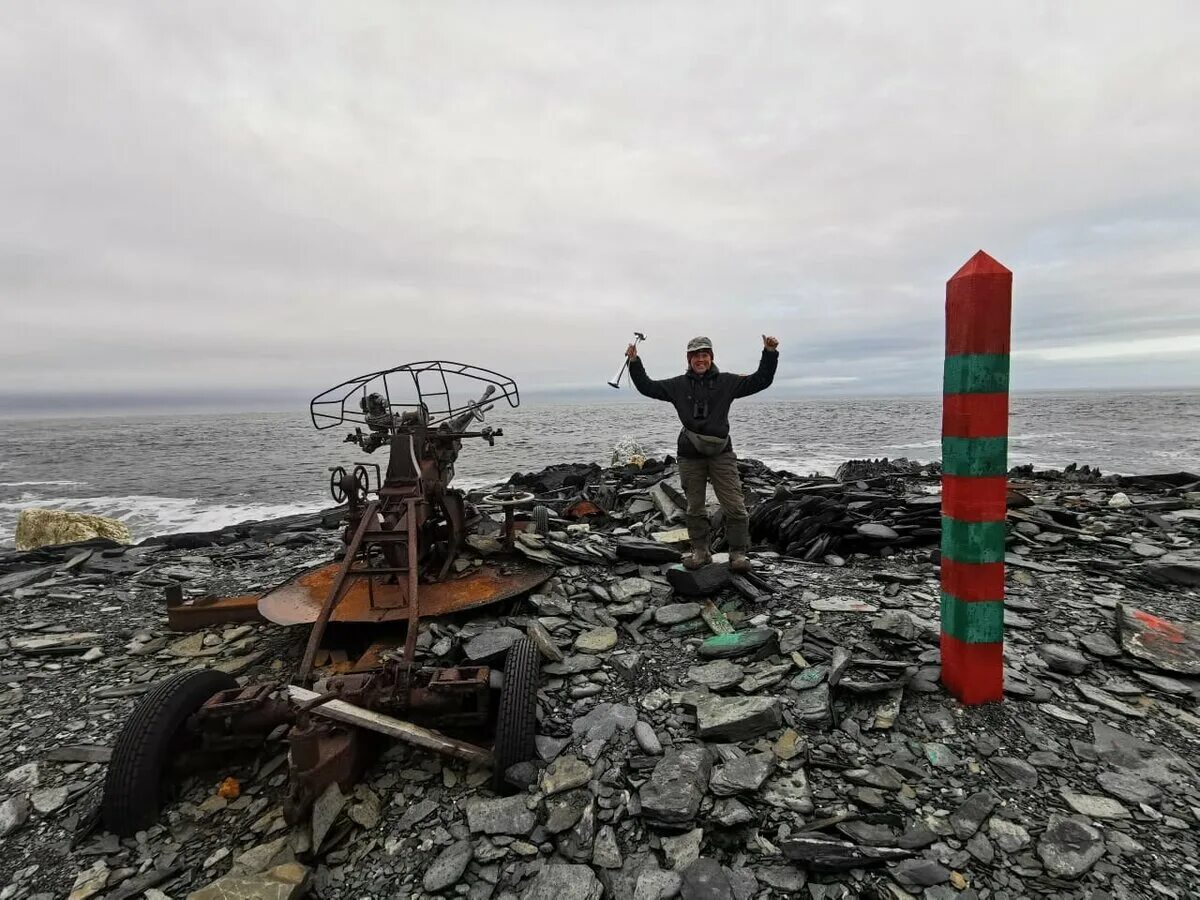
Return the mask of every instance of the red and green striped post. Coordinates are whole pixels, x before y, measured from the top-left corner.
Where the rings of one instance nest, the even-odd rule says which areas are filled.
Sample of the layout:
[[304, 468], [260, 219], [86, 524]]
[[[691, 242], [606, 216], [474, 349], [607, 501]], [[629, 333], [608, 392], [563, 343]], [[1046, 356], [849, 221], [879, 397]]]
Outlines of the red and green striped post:
[[1012, 273], [980, 250], [947, 283], [942, 451], [941, 636], [942, 682], [965, 705], [1002, 700], [1005, 525], [1007, 485], [1008, 398]]

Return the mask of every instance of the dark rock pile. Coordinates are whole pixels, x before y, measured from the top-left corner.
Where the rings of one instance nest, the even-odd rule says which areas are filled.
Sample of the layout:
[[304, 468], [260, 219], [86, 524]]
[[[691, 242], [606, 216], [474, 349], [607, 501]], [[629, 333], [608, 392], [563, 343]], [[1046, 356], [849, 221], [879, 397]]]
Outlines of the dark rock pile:
[[[210, 665], [249, 681], [286, 678], [297, 660], [306, 632], [247, 622], [184, 635], [167, 632], [161, 599], [164, 586], [181, 585], [187, 595], [255, 592], [333, 554], [339, 546], [335, 513], [122, 547], [100, 544], [0, 555], [0, 837], [0, 900], [50, 897], [97, 898], [341, 897], [596, 898], [855, 898], [1192, 897], [1200, 880], [1200, 668], [1200, 506], [1199, 479], [1173, 476], [1072, 478], [1056, 472], [1014, 474], [1009, 515], [1005, 703], [964, 709], [939, 684], [936, 470], [908, 464], [846, 470], [844, 479], [804, 478], [743, 460], [741, 470], [753, 505], [756, 572], [734, 578], [721, 563], [682, 578], [673, 564], [687, 534], [670, 460], [637, 467], [564, 466], [511, 480], [547, 507], [549, 530], [520, 534], [518, 550], [556, 568], [556, 576], [523, 602], [424, 625], [418, 647], [430, 661], [493, 658], [526, 633], [543, 653], [537, 760], [506, 773], [515, 794], [494, 794], [488, 773], [396, 743], [352, 792], [324, 796], [310, 823], [291, 829], [282, 818], [286, 744], [269, 741], [258, 756], [188, 780], [158, 826], [125, 841], [87, 828], [113, 737], [137, 696], [179, 669]], [[495, 554], [501, 515], [481, 502], [472, 554]], [[241, 785], [235, 798], [217, 789], [230, 776]]]

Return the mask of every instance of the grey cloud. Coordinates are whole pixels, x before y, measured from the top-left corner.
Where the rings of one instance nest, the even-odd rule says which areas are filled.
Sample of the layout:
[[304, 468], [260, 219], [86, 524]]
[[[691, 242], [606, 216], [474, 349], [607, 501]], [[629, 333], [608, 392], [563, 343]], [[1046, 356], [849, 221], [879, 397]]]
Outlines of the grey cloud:
[[[550, 4], [457, 5], [21, 4], [10, 10], [0, 41], [0, 125], [8, 137], [0, 181], [0, 393], [170, 394], [301, 398], [357, 372], [437, 355], [480, 363], [516, 376], [528, 393], [557, 393], [604, 381], [634, 327], [651, 335], [644, 352], [653, 373], [680, 369], [683, 342], [697, 331], [714, 335], [723, 366], [752, 368], [764, 330], [783, 341], [779, 391], [938, 389], [945, 279], [980, 246], [1015, 271], [1014, 349], [1199, 333], [1200, 136], [1191, 119], [1197, 93], [1194, 12], [1188, 3], [1038, 7], [924, 3], [917, 18], [904, 5]], [[1200, 384], [1200, 360], [1154, 357], [1139, 360], [1024, 362], [1013, 373], [1026, 387]]]

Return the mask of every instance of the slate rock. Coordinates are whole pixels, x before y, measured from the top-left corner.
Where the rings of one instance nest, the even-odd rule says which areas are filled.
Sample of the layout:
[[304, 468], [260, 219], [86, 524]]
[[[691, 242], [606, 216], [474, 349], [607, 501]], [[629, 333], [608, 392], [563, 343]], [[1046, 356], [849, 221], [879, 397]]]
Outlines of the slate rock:
[[773, 771], [776, 762], [773, 754], [769, 752], [748, 755], [715, 767], [710, 780], [710, 790], [716, 796], [730, 796], [740, 793], [751, 793], [759, 790]]
[[1075, 879], [1087, 872], [1104, 854], [1104, 840], [1099, 830], [1077, 818], [1052, 815], [1047, 826], [1038, 843], [1037, 852], [1048, 874], [1056, 878]]
[[856, 531], [858, 534], [869, 538], [889, 541], [898, 539], [899, 535], [895, 530], [888, 526], [881, 523], [863, 523], [856, 526]]
[[1028, 847], [1031, 842], [1031, 838], [1027, 830], [1019, 824], [1002, 818], [998, 816], [994, 816], [989, 819], [987, 828], [988, 834], [995, 843], [1006, 853], [1015, 853]]
[[536, 823], [534, 813], [527, 808], [525, 796], [517, 795], [512, 797], [496, 798], [477, 798], [469, 800], [466, 804], [466, 815], [470, 832], [491, 835], [526, 836], [532, 831]]
[[729, 583], [730, 573], [726, 566], [714, 563], [694, 570], [689, 570], [680, 565], [673, 566], [667, 570], [666, 577], [675, 592], [683, 596], [703, 597], [711, 595], [719, 591]]
[[737, 687], [745, 676], [745, 670], [735, 662], [725, 659], [719, 659], [700, 666], [692, 666], [688, 671], [688, 679], [697, 684], [701, 684], [714, 691], [722, 691]]
[[650, 565], [667, 564], [677, 562], [681, 559], [681, 553], [660, 541], [623, 537], [616, 540], [616, 552], [619, 558]]
[[669, 750], [656, 765], [649, 780], [641, 787], [639, 794], [643, 819], [668, 826], [681, 826], [690, 823], [697, 814], [711, 775], [712, 759], [707, 749], [701, 745], [690, 744], [674, 750]]
[[1104, 790], [1116, 797], [1129, 803], [1155, 805], [1162, 798], [1162, 791], [1155, 785], [1132, 774], [1116, 771], [1105, 771], [1097, 774], [1097, 781]]
[[1131, 817], [1129, 811], [1118, 801], [1109, 797], [1094, 795], [1089, 795], [1063, 790], [1062, 795], [1067, 804], [1076, 812], [1089, 818], [1104, 819], [1122, 819]]
[[592, 801], [592, 794], [587, 790], [579, 789], [564, 792], [547, 798], [544, 802], [546, 817], [544, 827], [552, 834], [559, 834], [575, 827], [583, 816], [585, 811]]
[[643, 721], [638, 721], [634, 728], [634, 737], [642, 751], [652, 756], [662, 755], [663, 748], [658, 736], [650, 725]]
[[499, 661], [507, 652], [516, 641], [524, 637], [524, 633], [517, 628], [504, 626], [490, 629], [479, 634], [467, 640], [463, 647], [463, 652], [466, 658], [476, 664], [482, 664], [487, 661]]
[[1031, 790], [1037, 787], [1039, 777], [1037, 769], [1026, 761], [1011, 757], [994, 756], [989, 759], [988, 763], [1004, 781], [1026, 790]]
[[473, 857], [474, 850], [471, 841], [464, 839], [453, 843], [439, 854], [430, 865], [423, 876], [423, 885], [426, 892], [435, 893], [455, 884], [461, 879]]
[[652, 592], [652, 584], [644, 578], [632, 577], [619, 580], [609, 587], [609, 592], [614, 602], [619, 603], [625, 603], [638, 596], [642, 596]]
[[912, 614], [905, 610], [888, 609], [882, 612], [871, 623], [871, 630], [874, 634], [886, 637], [909, 641], [916, 641], [925, 630], [923, 626]]
[[575, 648], [585, 654], [594, 654], [607, 652], [615, 647], [619, 638], [615, 628], [608, 626], [604, 626], [583, 633], [578, 636], [574, 643]]
[[733, 890], [729, 879], [720, 863], [710, 858], [702, 857], [689, 865], [681, 874], [680, 897], [684, 900], [734, 900]]
[[807, 881], [805, 873], [793, 866], [760, 866], [755, 868], [754, 873], [757, 880], [771, 888], [781, 892], [783, 896], [794, 896], [803, 889]]
[[890, 874], [901, 885], [908, 888], [923, 888], [945, 883], [950, 879], [951, 871], [944, 866], [934, 860], [922, 859], [904, 860], [892, 868]]
[[700, 850], [704, 836], [704, 831], [698, 828], [676, 836], [664, 836], [660, 839], [660, 843], [666, 865], [672, 870], [681, 871], [694, 862], [700, 857]]
[[605, 825], [599, 829], [594, 842], [591, 862], [593, 866], [609, 869], [620, 869], [624, 864], [613, 826]]
[[656, 609], [654, 615], [655, 620], [658, 624], [669, 626], [692, 620], [701, 615], [701, 604], [693, 602], [685, 603], [670, 604]]
[[539, 871], [521, 894], [522, 900], [601, 900], [604, 893], [603, 885], [589, 866], [574, 864], [551, 865], [547, 864]]
[[28, 800], [23, 796], [14, 796], [0, 803], [0, 837], [5, 837], [14, 832], [28, 820], [31, 810], [31, 806]]
[[307, 892], [309, 871], [305, 866], [295, 862], [285, 864], [252, 876], [225, 876], [187, 895], [187, 900], [228, 900], [232, 898], [257, 898], [264, 900], [296, 900]]
[[811, 790], [805, 770], [801, 768], [785, 774], [778, 774], [769, 780], [760, 794], [761, 800], [772, 807], [789, 810], [800, 815], [810, 815], [814, 808]]
[[782, 723], [782, 713], [779, 699], [775, 697], [710, 697], [697, 704], [696, 709], [698, 732], [701, 738], [708, 741], [741, 741], [756, 737], [779, 727]]
[[1047, 643], [1037, 646], [1037, 653], [1046, 663], [1050, 670], [1067, 674], [1078, 675], [1086, 671], [1091, 664], [1088, 659], [1074, 649], [1060, 644]]
[[966, 840], [975, 834], [987, 819], [998, 802], [996, 797], [987, 791], [979, 791], [969, 796], [965, 802], [955, 812], [950, 815], [949, 820], [956, 836], [961, 840]]
[[1120, 656], [1122, 652], [1120, 648], [1112, 638], [1104, 634], [1092, 633], [1081, 636], [1080, 642], [1089, 653], [1105, 658], [1115, 658]]

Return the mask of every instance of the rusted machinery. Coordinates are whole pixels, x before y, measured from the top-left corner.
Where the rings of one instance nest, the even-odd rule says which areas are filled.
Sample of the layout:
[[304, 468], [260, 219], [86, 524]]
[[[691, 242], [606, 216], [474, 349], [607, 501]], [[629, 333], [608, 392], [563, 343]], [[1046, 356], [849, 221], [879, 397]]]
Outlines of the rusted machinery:
[[[238, 749], [256, 748], [287, 731], [291, 782], [283, 812], [290, 822], [299, 821], [331, 783], [349, 791], [384, 735], [481, 764], [491, 763], [498, 786], [509, 766], [532, 757], [540, 659], [531, 640], [518, 640], [507, 652], [499, 691], [491, 667], [445, 660], [443, 665], [421, 665], [416, 656], [419, 622], [424, 617], [450, 614], [521, 595], [545, 581], [552, 572], [511, 553], [515, 518], [506, 507], [505, 553], [482, 565], [455, 565], [465, 545], [470, 514], [462, 492], [449, 487], [463, 439], [479, 438], [491, 445], [503, 432], [485, 425], [470, 431], [500, 399], [515, 407], [520, 398], [514, 381], [491, 371], [448, 361], [426, 361], [360, 376], [321, 393], [309, 405], [314, 426], [322, 430], [349, 423], [355, 428], [344, 439], [369, 453], [388, 447], [387, 468], [360, 464], [333, 469], [329, 485], [335, 501], [347, 504], [341, 559], [307, 572], [257, 597], [257, 615], [283, 625], [308, 624], [312, 627], [294, 684], [238, 684], [230, 675], [214, 670], [192, 670], [160, 683], [140, 700], [117, 738], [106, 780], [102, 810], [107, 829], [129, 835], [154, 823], [177, 770], [191, 770]], [[334, 672], [317, 672], [330, 623], [355, 623], [360, 657]], [[202, 624], [247, 619], [247, 597], [197, 605]], [[483, 387], [480, 399], [456, 406], [451, 399], [452, 381]], [[491, 751], [461, 738], [493, 732]]]

